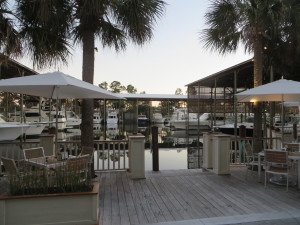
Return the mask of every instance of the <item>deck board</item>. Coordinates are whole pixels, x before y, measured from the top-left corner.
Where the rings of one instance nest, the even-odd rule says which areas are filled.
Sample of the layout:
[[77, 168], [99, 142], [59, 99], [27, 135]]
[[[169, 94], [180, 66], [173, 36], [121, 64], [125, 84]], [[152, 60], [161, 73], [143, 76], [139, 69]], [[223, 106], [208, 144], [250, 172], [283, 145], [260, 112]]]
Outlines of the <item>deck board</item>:
[[[245, 167], [233, 167], [231, 170], [231, 176], [218, 176], [209, 171], [203, 172], [200, 170], [175, 170], [154, 172], [146, 171], [146, 179], [131, 180], [126, 171], [101, 172], [97, 175], [100, 182], [100, 199], [99, 203], [101, 216], [100, 221], [100, 225], [125, 225], [148, 224], [156, 224], [175, 221], [183, 221], [207, 219], [248, 215], [248, 216], [262, 214], [293, 211], [300, 210], [300, 191], [295, 187], [291, 187], [287, 193], [284, 186], [278, 186], [270, 184], [265, 189], [263, 184], [259, 183], [255, 172], [249, 173], [246, 180]], [[257, 221], [250, 224], [271, 224], [271, 221]], [[290, 222], [295, 221], [295, 225], [300, 220], [291, 218]], [[277, 223], [284, 223], [284, 219], [278, 219]]]
[[126, 204], [127, 209], [129, 217], [130, 224], [139, 224], [139, 222], [138, 218], [137, 213], [134, 202], [132, 195], [131, 190], [129, 186], [128, 178], [126, 173], [121, 173], [122, 175], [121, 179], [122, 179], [124, 193]]
[[122, 224], [126, 225], [130, 225], [130, 221], [129, 217], [128, 210], [125, 197], [125, 192], [123, 186], [122, 178], [122, 174], [120, 173], [118, 173], [117, 176], [117, 192], [119, 200], [119, 205], [120, 217], [122, 221]]

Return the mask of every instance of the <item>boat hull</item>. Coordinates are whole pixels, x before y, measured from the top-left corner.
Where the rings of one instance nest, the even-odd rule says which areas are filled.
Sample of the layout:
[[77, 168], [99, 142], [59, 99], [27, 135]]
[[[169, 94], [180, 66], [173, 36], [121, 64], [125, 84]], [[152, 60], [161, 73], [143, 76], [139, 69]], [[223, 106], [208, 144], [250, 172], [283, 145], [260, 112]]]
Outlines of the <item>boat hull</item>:
[[11, 141], [15, 140], [21, 135], [25, 133], [30, 127], [29, 125], [5, 124], [0, 124], [0, 141]]

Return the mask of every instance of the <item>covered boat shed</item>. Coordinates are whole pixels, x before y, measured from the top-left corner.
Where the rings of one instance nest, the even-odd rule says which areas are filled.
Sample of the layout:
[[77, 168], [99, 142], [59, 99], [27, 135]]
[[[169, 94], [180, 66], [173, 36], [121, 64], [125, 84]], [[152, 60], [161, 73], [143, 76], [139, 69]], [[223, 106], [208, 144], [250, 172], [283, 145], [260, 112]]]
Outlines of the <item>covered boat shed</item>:
[[[195, 81], [186, 85], [188, 88], [188, 97], [187, 102], [189, 113], [205, 113], [209, 112], [214, 114], [219, 113], [248, 113], [252, 112], [251, 103], [238, 104], [235, 100], [234, 95], [237, 93], [250, 88], [253, 88], [254, 84], [253, 78], [254, 66], [254, 62], [253, 58], [218, 72]], [[271, 81], [280, 79], [280, 75], [269, 71], [264, 71], [262, 83], [265, 84]]]

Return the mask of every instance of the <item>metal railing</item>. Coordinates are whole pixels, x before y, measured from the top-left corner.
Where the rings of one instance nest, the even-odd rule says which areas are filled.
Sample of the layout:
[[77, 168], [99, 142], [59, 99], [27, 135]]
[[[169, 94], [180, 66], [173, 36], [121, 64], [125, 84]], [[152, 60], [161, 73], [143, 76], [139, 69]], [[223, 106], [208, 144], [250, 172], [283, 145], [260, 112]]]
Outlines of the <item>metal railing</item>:
[[[233, 164], [239, 164], [244, 163], [245, 156], [245, 152], [244, 147], [245, 143], [250, 143], [252, 146], [253, 148], [253, 142], [254, 138], [246, 137], [243, 138], [239, 137], [234, 137], [230, 138], [230, 163]], [[281, 146], [281, 138], [277, 137], [273, 137], [275, 138], [263, 138], [261, 139], [262, 143], [262, 149], [276, 148], [280, 148], [278, 147]]]

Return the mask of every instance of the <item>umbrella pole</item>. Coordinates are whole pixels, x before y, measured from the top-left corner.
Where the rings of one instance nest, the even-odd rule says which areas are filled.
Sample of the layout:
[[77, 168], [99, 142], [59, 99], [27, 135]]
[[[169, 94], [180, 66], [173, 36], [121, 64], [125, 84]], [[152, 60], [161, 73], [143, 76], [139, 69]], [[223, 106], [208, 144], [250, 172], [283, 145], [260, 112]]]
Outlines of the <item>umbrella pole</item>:
[[58, 152], [58, 97], [57, 95], [56, 102], [56, 122], [55, 120], [56, 124], [56, 129], [55, 136], [56, 134], [55, 139], [55, 143], [56, 155]]
[[284, 109], [283, 100], [283, 96], [282, 94], [282, 98], [281, 111], [281, 127], [282, 125], [281, 130], [281, 135], [282, 133], [281, 142], [281, 148], [284, 148]]

